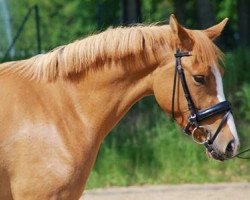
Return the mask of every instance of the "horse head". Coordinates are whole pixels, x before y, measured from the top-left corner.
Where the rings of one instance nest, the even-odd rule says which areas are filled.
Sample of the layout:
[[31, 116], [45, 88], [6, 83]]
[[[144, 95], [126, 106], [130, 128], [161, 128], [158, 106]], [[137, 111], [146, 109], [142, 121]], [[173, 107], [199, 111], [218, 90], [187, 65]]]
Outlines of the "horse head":
[[177, 21], [173, 14], [170, 18], [169, 28], [171, 29], [172, 42], [170, 45], [172, 48], [171, 56], [166, 57], [159, 67], [154, 71], [154, 93], [157, 101], [164, 111], [173, 115], [179, 125], [184, 128], [186, 133], [191, 135], [196, 142], [200, 144], [204, 144], [207, 149], [207, 154], [212, 157], [219, 160], [223, 160], [231, 158], [236, 154], [239, 143], [234, 121], [231, 111], [231, 106], [224, 96], [222, 80], [223, 71], [220, 65], [220, 61], [222, 57], [222, 53], [213, 42], [221, 33], [227, 21], [227, 19], [216, 25], [205, 30], [192, 30], [184, 28]]

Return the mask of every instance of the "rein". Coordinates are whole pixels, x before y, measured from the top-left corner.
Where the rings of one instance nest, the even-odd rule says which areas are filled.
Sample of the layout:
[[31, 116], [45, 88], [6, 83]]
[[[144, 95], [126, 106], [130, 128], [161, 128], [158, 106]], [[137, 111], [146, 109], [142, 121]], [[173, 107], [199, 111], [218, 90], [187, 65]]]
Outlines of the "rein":
[[[232, 111], [231, 105], [229, 101], [223, 101], [216, 104], [205, 109], [201, 110], [196, 109], [189, 90], [186, 80], [184, 71], [181, 62], [181, 58], [184, 57], [191, 56], [191, 52], [181, 52], [178, 48], [175, 54], [176, 62], [175, 68], [173, 88], [172, 99], [172, 117], [175, 121], [175, 115], [174, 111], [175, 105], [175, 98], [177, 79], [177, 73], [181, 82], [182, 88], [184, 92], [190, 114], [188, 118], [188, 122], [183, 130], [186, 135], [191, 135], [193, 139], [196, 143], [204, 145], [205, 147], [210, 153], [214, 151], [213, 144], [227, 120], [229, 115]], [[199, 123], [209, 118], [219, 115], [220, 114], [224, 114], [224, 115], [217, 129], [212, 136], [211, 133], [207, 133], [207, 131], [203, 131], [202, 127]], [[199, 141], [199, 139], [195, 138], [195, 131], [201, 131], [204, 133], [205, 141]], [[242, 159], [250, 159], [250, 157], [242, 157], [241, 155], [249, 151], [250, 151], [250, 148], [240, 152], [233, 157], [232, 158], [236, 157]], [[194, 127], [193, 131], [190, 134], [190, 127]]]
[[250, 151], [250, 148], [246, 149], [240, 152], [231, 158], [247, 159], [250, 159], [250, 155], [249, 157], [242, 157], [241, 155], [246, 153]]

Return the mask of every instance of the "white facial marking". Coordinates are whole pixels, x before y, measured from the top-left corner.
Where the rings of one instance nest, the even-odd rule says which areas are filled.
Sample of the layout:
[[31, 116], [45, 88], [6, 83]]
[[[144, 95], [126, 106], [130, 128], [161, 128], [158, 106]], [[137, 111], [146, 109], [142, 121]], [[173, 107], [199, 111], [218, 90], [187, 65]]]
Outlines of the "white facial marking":
[[[212, 71], [215, 77], [216, 81], [217, 99], [218, 97], [219, 102], [225, 101], [225, 98], [223, 88], [222, 80], [221, 75], [218, 68], [215, 65], [213, 68], [212, 66]], [[232, 114], [229, 114], [228, 118], [227, 123], [231, 132], [233, 135], [235, 139], [235, 146], [237, 146], [239, 145], [239, 141], [237, 132], [234, 121]]]

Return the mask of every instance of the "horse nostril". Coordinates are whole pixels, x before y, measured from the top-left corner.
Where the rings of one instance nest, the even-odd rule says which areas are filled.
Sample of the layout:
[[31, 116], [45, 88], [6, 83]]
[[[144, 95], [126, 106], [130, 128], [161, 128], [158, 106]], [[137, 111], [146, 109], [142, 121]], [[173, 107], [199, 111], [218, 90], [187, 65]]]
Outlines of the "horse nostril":
[[235, 141], [233, 140], [231, 140], [227, 146], [225, 150], [225, 153], [230, 156], [233, 154], [234, 149], [235, 145]]

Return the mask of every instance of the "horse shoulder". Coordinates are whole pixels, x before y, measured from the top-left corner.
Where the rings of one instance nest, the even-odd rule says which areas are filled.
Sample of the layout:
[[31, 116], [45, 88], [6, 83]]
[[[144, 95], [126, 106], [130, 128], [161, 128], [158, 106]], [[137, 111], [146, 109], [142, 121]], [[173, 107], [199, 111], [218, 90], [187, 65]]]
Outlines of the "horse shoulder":
[[70, 106], [66, 106], [61, 110], [62, 105], [55, 104], [55, 101], [49, 101], [51, 93], [37, 93], [37, 89], [27, 85], [24, 81], [15, 86], [12, 82], [4, 81], [2, 86], [7, 89], [0, 89], [0, 93], [1, 97], [0, 102], [0, 168], [4, 170], [10, 178], [10, 184], [12, 189], [12, 193], [29, 199], [29, 196], [34, 199], [34, 193], [38, 199], [47, 199], [46, 195], [57, 196], [61, 199], [67, 199], [74, 196], [79, 197], [82, 191], [91, 168], [95, 159], [97, 150], [91, 150], [99, 148], [97, 143], [91, 143], [91, 130], [88, 129], [86, 123], [82, 122]]

